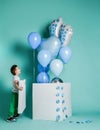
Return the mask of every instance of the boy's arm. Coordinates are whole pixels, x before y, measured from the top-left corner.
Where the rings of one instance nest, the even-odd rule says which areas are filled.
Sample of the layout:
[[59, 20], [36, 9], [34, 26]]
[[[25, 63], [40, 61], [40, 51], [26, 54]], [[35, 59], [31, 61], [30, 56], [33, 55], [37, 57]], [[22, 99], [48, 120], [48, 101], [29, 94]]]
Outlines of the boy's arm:
[[16, 79], [14, 82], [15, 87], [19, 90], [23, 90], [23, 87], [18, 85], [20, 84], [19, 83]]

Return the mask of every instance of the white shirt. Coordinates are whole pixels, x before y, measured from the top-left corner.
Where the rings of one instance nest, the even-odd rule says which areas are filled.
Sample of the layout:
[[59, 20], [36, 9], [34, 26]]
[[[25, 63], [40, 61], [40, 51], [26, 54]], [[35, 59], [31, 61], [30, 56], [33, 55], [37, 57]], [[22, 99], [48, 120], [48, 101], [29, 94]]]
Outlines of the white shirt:
[[17, 81], [19, 84], [20, 79], [19, 76], [14, 76], [13, 79], [13, 85], [12, 92], [17, 93], [18, 93], [18, 90], [15, 86], [14, 82]]

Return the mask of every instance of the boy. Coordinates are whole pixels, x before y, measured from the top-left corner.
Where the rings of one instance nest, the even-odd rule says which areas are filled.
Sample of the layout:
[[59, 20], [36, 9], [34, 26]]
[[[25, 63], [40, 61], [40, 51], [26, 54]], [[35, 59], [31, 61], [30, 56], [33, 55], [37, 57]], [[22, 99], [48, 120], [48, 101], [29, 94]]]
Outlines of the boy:
[[19, 76], [21, 72], [17, 65], [13, 65], [10, 70], [10, 71], [14, 77], [13, 78], [13, 85], [11, 98], [10, 107], [9, 109], [7, 121], [10, 122], [16, 121], [16, 118], [19, 117], [18, 110], [18, 93], [19, 89], [21, 92], [23, 89], [23, 87], [21, 86], [19, 86], [19, 82], [20, 80]]

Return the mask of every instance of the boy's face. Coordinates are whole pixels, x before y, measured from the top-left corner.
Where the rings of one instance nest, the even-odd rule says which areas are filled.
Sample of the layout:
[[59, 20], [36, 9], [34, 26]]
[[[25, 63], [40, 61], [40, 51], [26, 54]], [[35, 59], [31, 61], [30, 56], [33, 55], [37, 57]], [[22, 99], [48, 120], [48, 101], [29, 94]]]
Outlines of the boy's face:
[[21, 73], [21, 70], [17, 67], [16, 66], [15, 74], [18, 75]]

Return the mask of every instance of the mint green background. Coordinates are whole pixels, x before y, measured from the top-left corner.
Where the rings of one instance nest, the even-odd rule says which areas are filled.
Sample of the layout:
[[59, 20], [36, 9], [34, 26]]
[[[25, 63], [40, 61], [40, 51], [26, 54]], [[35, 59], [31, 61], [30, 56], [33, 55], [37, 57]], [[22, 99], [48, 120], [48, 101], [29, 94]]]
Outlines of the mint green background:
[[[70, 129], [100, 129], [99, 125], [100, 119], [100, 75], [100, 35], [100, 4], [99, 0], [65, 0], [0, 0], [0, 122], [1, 120], [0, 126], [0, 130], [7, 129], [9, 125], [9, 129], [19, 129], [23, 128], [24, 130], [28, 128], [29, 123], [30, 128], [37, 129], [55, 129], [53, 130]], [[85, 128], [86, 124], [82, 126], [78, 126], [75, 124], [68, 124], [68, 120], [64, 122], [56, 124], [52, 122], [38, 121], [34, 121], [31, 119], [32, 111], [31, 97], [32, 95], [32, 82], [34, 82], [35, 74], [33, 74], [33, 70], [35, 63], [35, 59], [33, 59], [33, 51], [30, 47], [27, 42], [27, 37], [29, 33], [33, 31], [35, 32], [39, 32], [43, 38], [48, 37], [48, 26], [50, 22], [58, 17], [62, 17], [64, 23], [72, 25], [74, 33], [69, 46], [71, 47], [73, 53], [71, 59], [67, 65], [65, 65], [62, 73], [60, 77], [66, 82], [71, 82], [72, 86], [71, 90], [72, 94], [72, 103], [73, 115], [72, 120], [76, 121], [79, 120], [88, 119], [89, 116], [94, 122], [86, 127]], [[12, 77], [9, 70], [12, 64], [18, 64], [22, 70], [21, 77], [22, 79], [26, 79], [27, 83], [27, 107], [22, 118], [17, 122], [13, 128], [11, 124], [8, 125], [4, 120], [6, 119], [9, 104], [11, 88], [12, 82], [11, 84]]]

